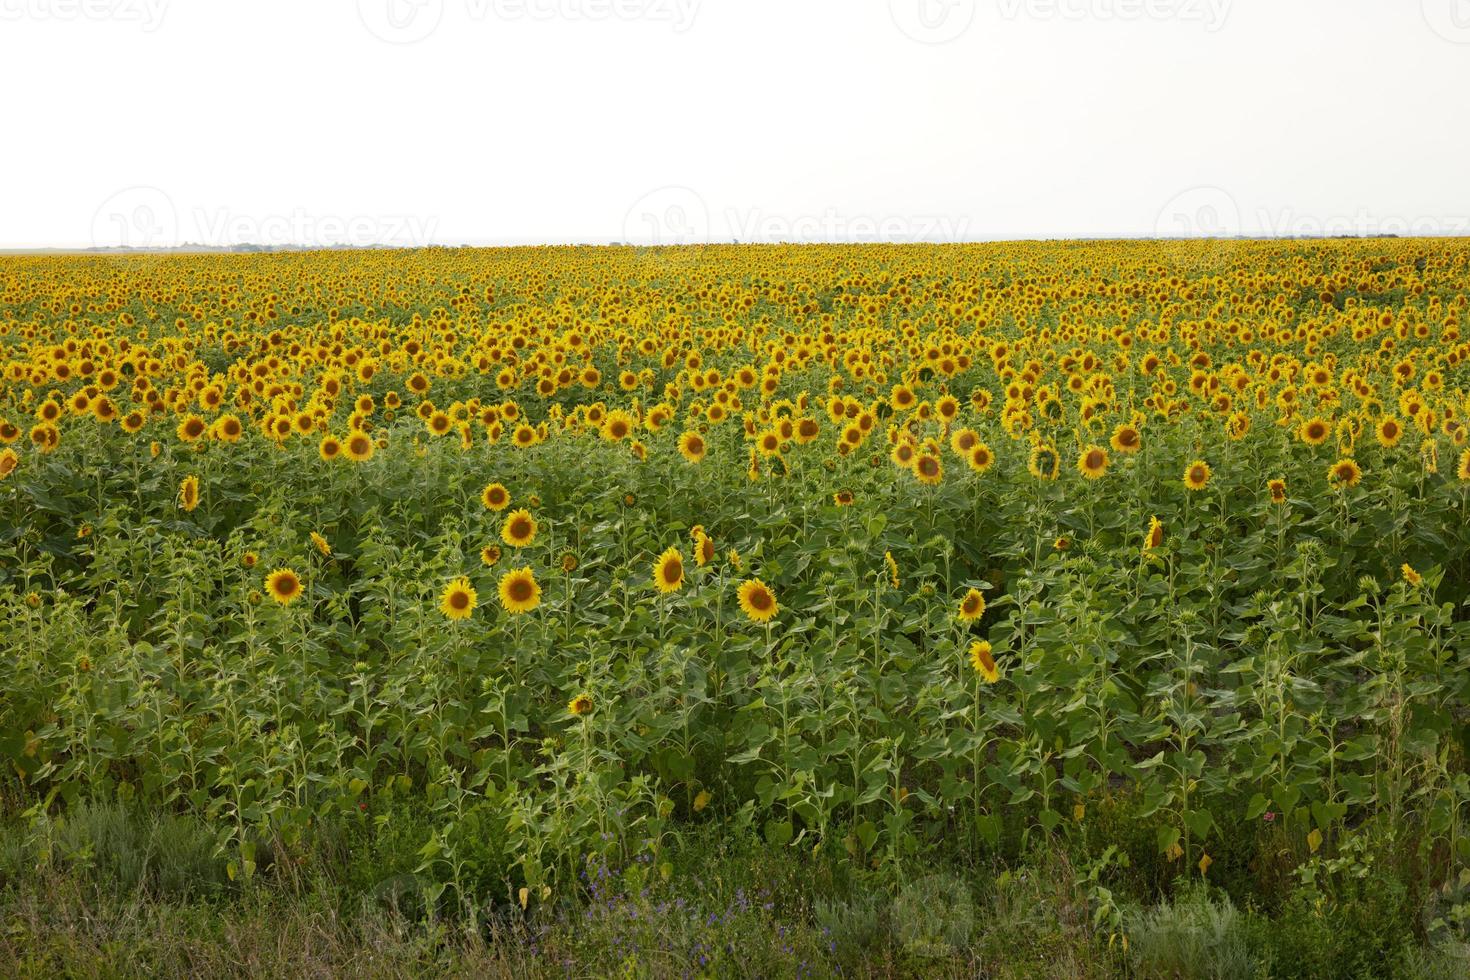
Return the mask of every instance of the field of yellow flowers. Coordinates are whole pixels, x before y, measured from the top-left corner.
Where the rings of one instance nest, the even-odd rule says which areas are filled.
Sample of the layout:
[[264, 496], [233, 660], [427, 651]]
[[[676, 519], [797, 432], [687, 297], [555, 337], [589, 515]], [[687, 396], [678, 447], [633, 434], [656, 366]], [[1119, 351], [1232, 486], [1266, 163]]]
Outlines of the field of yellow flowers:
[[1445, 240], [820, 247], [568, 248], [0, 258], [0, 792], [9, 813], [47, 814], [95, 800], [206, 819], [234, 879], [245, 880], [305, 854], [316, 826], [411, 808], [426, 815], [413, 875], [436, 907], [537, 906], [575, 887], [588, 862], [654, 861], [683, 829], [705, 824], [880, 874], [939, 854], [983, 856], [1082, 837], [1121, 801], [1150, 858], [1179, 877], [1246, 873], [1264, 847], [1293, 867], [1318, 866], [1364, 825], [1388, 826], [1438, 882], [1468, 859], [1470, 585], [1470, 244]]

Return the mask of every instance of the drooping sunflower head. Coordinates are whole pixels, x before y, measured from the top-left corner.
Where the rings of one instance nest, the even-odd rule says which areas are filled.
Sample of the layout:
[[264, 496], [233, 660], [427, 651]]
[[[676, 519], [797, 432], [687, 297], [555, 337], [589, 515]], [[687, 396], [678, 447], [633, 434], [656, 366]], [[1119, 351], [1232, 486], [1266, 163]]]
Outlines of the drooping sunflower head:
[[8, 448], [0, 452], [0, 479], [7, 477], [17, 468], [19, 462], [19, 458], [13, 450]]
[[481, 549], [480, 556], [483, 564], [489, 567], [494, 567], [501, 560], [501, 550], [498, 546], [492, 545], [488, 545]]
[[1413, 587], [1418, 587], [1423, 581], [1422, 575], [1407, 563], [1401, 565], [1401, 573], [1403, 578], [1407, 584]]
[[1161, 547], [1164, 542], [1164, 526], [1157, 516], [1152, 516], [1146, 535], [1144, 549], [1145, 553], [1151, 552]]
[[976, 673], [988, 684], [994, 684], [999, 680], [1000, 674], [998, 665], [994, 657], [991, 642], [984, 640], [978, 640], [971, 644], [969, 655], [971, 664]]
[[294, 571], [287, 569], [279, 569], [269, 574], [266, 579], [266, 589], [268, 594], [278, 603], [283, 606], [288, 606], [299, 598], [303, 591], [303, 585], [299, 577]]
[[503, 607], [511, 614], [520, 614], [532, 611], [539, 606], [541, 598], [541, 589], [529, 566], [506, 572], [500, 579], [498, 585], [499, 598]]
[[324, 537], [315, 530], [310, 533], [310, 538], [313, 544], [322, 556], [330, 557], [332, 553], [330, 545]]
[[666, 594], [675, 592], [682, 588], [684, 581], [684, 561], [678, 549], [671, 546], [656, 559], [653, 570], [654, 583], [659, 592]]
[[502, 526], [501, 537], [505, 544], [517, 548], [527, 547], [533, 543], [537, 535], [538, 524], [527, 509], [520, 509], [511, 513]]
[[191, 475], [182, 481], [178, 497], [178, 504], [181, 509], [189, 513], [195, 510], [199, 503], [199, 477]]
[[743, 613], [754, 623], [763, 624], [770, 622], [779, 612], [779, 605], [772, 591], [759, 579], [750, 579], [739, 585], [738, 594], [739, 603]]
[[453, 621], [460, 621], [470, 618], [477, 604], [477, 594], [467, 577], [459, 577], [447, 584], [442, 593], [439, 607], [444, 616]]
[[716, 548], [711, 538], [702, 531], [695, 537], [694, 546], [694, 554], [698, 567], [704, 567], [711, 563], [716, 557]]
[[964, 623], [972, 623], [978, 620], [983, 616], [986, 609], [986, 603], [982, 593], [978, 589], [970, 587], [960, 601], [957, 614], [957, 618]]

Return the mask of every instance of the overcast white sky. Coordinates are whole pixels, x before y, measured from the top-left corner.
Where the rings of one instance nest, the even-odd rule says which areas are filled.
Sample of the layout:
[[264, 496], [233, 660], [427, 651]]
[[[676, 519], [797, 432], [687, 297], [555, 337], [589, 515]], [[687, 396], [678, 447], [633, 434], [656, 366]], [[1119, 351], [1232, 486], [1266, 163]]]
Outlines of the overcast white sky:
[[1378, 232], [1470, 233], [1470, 0], [0, 0], [0, 74], [6, 138], [0, 153], [0, 247], [207, 244], [366, 244], [831, 240], [967, 240], [1156, 234]]

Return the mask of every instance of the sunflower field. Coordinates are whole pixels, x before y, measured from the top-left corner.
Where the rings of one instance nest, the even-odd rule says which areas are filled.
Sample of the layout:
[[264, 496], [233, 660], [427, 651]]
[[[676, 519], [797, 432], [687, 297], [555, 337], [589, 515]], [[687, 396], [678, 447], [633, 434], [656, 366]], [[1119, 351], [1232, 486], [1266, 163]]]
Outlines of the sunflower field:
[[882, 876], [942, 857], [970, 860], [1105, 836], [1165, 878], [1280, 874], [1335, 873], [1363, 833], [1417, 869], [1426, 890], [1453, 883], [1470, 858], [1470, 447], [1470, 243], [1384, 239], [1328, 241], [356, 251], [223, 255], [34, 256], [0, 260], [0, 792], [8, 814], [38, 820], [96, 801], [205, 820], [236, 883], [302, 862], [321, 826], [419, 813], [411, 879], [438, 911], [549, 906], [580, 887], [588, 862], [659, 862], [668, 842], [701, 825]]

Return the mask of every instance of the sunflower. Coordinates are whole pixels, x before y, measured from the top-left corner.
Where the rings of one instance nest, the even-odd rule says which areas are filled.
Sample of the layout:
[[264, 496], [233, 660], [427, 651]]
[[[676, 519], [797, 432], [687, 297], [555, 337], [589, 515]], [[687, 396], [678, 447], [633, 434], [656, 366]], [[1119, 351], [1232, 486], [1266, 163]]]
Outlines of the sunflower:
[[1199, 491], [1204, 489], [1211, 479], [1212, 471], [1209, 465], [1201, 460], [1196, 460], [1187, 467], [1184, 474], [1184, 482], [1187, 489], [1191, 491]]
[[851, 490], [841, 490], [833, 495], [833, 499], [835, 506], [844, 507], [852, 506], [855, 500], [854, 495]]
[[1358, 464], [1351, 458], [1342, 458], [1332, 465], [1328, 471], [1328, 480], [1330, 485], [1337, 489], [1356, 487], [1362, 479], [1362, 471]]
[[482, 563], [488, 567], [494, 567], [501, 560], [501, 550], [498, 546], [488, 545], [481, 549], [480, 555]]
[[994, 462], [994, 457], [988, 445], [983, 442], [976, 442], [969, 450], [966, 460], [967, 464], [972, 471], [979, 474], [983, 474], [991, 468]]
[[1276, 505], [1281, 505], [1286, 503], [1287, 497], [1287, 488], [1284, 479], [1272, 479], [1268, 481], [1268, 488], [1272, 503]]
[[1300, 428], [1299, 435], [1303, 442], [1311, 446], [1319, 446], [1323, 444], [1331, 433], [1331, 426], [1321, 418], [1314, 417], [1305, 421]]
[[1145, 543], [1143, 551], [1146, 556], [1164, 544], [1164, 528], [1162, 523], [1156, 515], [1150, 518], [1150, 523], [1146, 534]]
[[375, 450], [375, 445], [371, 437], [362, 432], [354, 432], [348, 439], [345, 447], [348, 458], [355, 462], [363, 462], [371, 459]]
[[1458, 478], [1462, 481], [1470, 481], [1470, 449], [1466, 449], [1460, 456], [1457, 472]]
[[568, 710], [571, 715], [577, 717], [584, 717], [593, 712], [595, 706], [594, 701], [590, 694], [580, 693], [571, 699], [568, 705]]
[[192, 512], [199, 505], [199, 480], [197, 476], [191, 475], [181, 482], [178, 498], [178, 506], [186, 512]]
[[511, 513], [502, 526], [501, 537], [505, 544], [517, 548], [527, 547], [533, 543], [537, 535], [538, 525], [528, 510], [520, 509]]
[[1109, 464], [1107, 452], [1100, 447], [1094, 445], [1087, 448], [1080, 454], [1077, 464], [1078, 471], [1087, 479], [1094, 480], [1101, 478], [1105, 473]]
[[529, 612], [537, 608], [541, 600], [541, 589], [529, 567], [524, 567], [505, 573], [499, 580], [498, 591], [501, 604], [510, 614], [519, 614]]
[[694, 539], [694, 554], [698, 567], [705, 567], [716, 558], [716, 549], [711, 538], [701, 529]]
[[1385, 416], [1379, 420], [1375, 428], [1376, 438], [1383, 447], [1392, 448], [1396, 446], [1402, 437], [1404, 429], [1398, 419], [1392, 416]]
[[1127, 455], [1137, 453], [1141, 447], [1141, 435], [1138, 429], [1128, 424], [1120, 424], [1115, 429], [1110, 440], [1110, 445], [1115, 451]]
[[691, 430], [683, 433], [678, 440], [678, 448], [681, 455], [690, 463], [696, 464], [703, 460], [707, 451], [706, 441], [698, 432]]
[[970, 663], [977, 674], [988, 684], [994, 684], [999, 680], [1000, 674], [998, 665], [993, 655], [993, 649], [991, 643], [985, 640], [978, 640], [971, 644], [969, 654]]
[[1035, 447], [1032, 451], [1027, 467], [1034, 477], [1041, 480], [1054, 480], [1058, 477], [1060, 468], [1060, 460], [1055, 450], [1044, 444]]
[[341, 443], [335, 436], [328, 434], [322, 438], [318, 448], [318, 452], [321, 459], [329, 462], [337, 459], [341, 456], [343, 451]]
[[483, 490], [481, 496], [481, 502], [489, 510], [497, 512], [502, 511], [510, 504], [511, 498], [507, 489], [500, 482], [494, 482], [487, 485]]
[[197, 415], [189, 414], [177, 425], [176, 434], [180, 440], [186, 442], [195, 442], [206, 434], [207, 427], [203, 419]]
[[332, 553], [330, 545], [324, 537], [316, 531], [312, 531], [309, 536], [313, 544], [322, 555], [330, 557]]
[[258, 555], [252, 551], [247, 551], [242, 555], [241, 562], [244, 568], [254, 568], [258, 562]]
[[936, 455], [927, 452], [916, 457], [913, 467], [914, 476], [922, 483], [931, 486], [940, 484], [943, 479], [943, 468], [940, 458]]
[[738, 593], [739, 604], [745, 615], [753, 622], [763, 624], [770, 622], [779, 612], [779, 604], [770, 589], [760, 579], [752, 579], [744, 582], [739, 586]]
[[889, 573], [889, 577], [893, 588], [898, 589], [901, 584], [900, 572], [896, 561], [891, 551], [885, 551], [884, 560]]
[[15, 452], [8, 448], [0, 452], [0, 479], [7, 477], [17, 468], [19, 462], [19, 458]]
[[1407, 584], [1414, 587], [1418, 587], [1423, 582], [1422, 575], [1407, 563], [1401, 565], [1401, 574]]
[[302, 595], [303, 586], [299, 577], [295, 572], [288, 569], [278, 569], [267, 576], [265, 584], [268, 594], [278, 603], [283, 606], [288, 606]]
[[986, 602], [981, 592], [973, 587], [968, 589], [959, 604], [957, 618], [962, 622], [967, 624], [975, 622], [983, 616], [986, 609]]
[[470, 618], [477, 604], [477, 593], [467, 577], [460, 577], [453, 580], [445, 587], [441, 596], [439, 607], [444, 616], [451, 620], [458, 621]]
[[569, 550], [563, 553], [560, 560], [560, 567], [564, 573], [570, 574], [576, 570], [579, 565], [579, 560], [576, 554]]
[[654, 564], [653, 575], [654, 584], [661, 593], [669, 594], [680, 590], [684, 582], [684, 561], [678, 549], [672, 546], [658, 557]]

